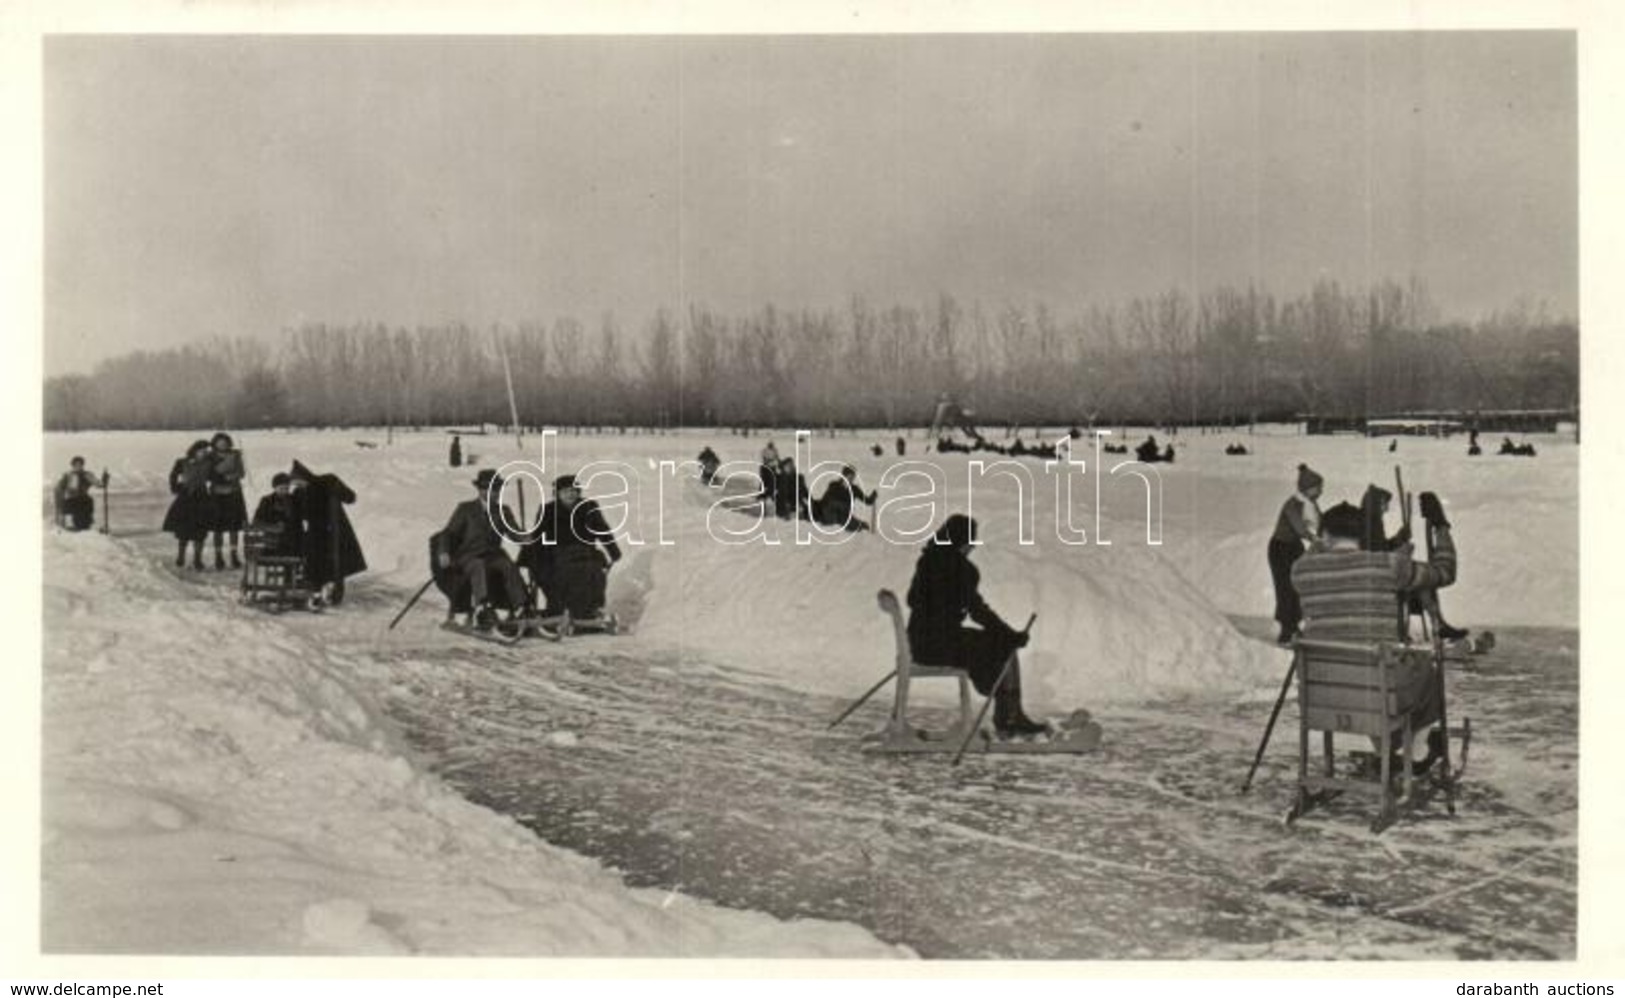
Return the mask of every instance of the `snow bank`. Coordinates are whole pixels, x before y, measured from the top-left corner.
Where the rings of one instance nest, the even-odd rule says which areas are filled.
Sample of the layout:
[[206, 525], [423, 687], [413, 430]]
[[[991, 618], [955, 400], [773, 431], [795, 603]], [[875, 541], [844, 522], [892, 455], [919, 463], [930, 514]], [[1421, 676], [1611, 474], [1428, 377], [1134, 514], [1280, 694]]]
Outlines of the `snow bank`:
[[216, 589], [174, 576], [128, 542], [91, 534], [45, 537], [43, 945], [48, 952], [444, 954], [574, 956], [734, 955], [901, 956], [856, 927], [817, 922], [788, 923], [658, 892], [630, 890], [592, 861], [544, 845], [516, 823], [468, 803], [433, 778], [416, 773], [352, 683], [359, 664], [277, 619], [237, 606]]

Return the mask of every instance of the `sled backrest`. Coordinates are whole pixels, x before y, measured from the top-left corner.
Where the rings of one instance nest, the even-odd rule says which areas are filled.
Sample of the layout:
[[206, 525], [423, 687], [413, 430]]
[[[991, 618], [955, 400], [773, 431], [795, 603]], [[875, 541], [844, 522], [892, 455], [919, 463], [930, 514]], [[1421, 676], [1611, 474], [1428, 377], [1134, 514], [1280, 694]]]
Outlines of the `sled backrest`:
[[897, 664], [901, 670], [911, 664], [910, 652], [906, 628], [899, 600], [894, 592], [883, 588], [877, 592], [877, 601], [880, 609], [890, 617], [894, 628]]

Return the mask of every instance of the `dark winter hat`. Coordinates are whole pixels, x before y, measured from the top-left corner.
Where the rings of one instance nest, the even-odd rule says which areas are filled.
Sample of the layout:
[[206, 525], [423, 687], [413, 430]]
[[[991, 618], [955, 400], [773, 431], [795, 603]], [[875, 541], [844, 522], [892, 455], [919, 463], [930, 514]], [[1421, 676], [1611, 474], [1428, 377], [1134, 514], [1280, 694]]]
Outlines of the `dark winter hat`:
[[1360, 509], [1345, 501], [1338, 504], [1323, 513], [1321, 519], [1322, 532], [1328, 536], [1358, 540], [1363, 532], [1364, 518]]
[[495, 469], [487, 468], [479, 471], [472, 483], [479, 489], [484, 490], [491, 486], [494, 481], [499, 485], [503, 481]]
[[85, 463], [85, 459], [81, 456], [74, 456], [70, 461], [70, 465], [74, 467], [82, 467]]
[[1362, 505], [1378, 505], [1386, 503], [1392, 499], [1392, 493], [1377, 485], [1370, 484], [1362, 500]]
[[845, 464], [842, 469], [842, 476], [850, 478], [856, 476], [856, 470], [851, 464]]
[[555, 493], [568, 489], [579, 488], [575, 474], [565, 474], [557, 477], [553, 483]]
[[224, 432], [218, 432], [210, 439], [210, 447], [217, 445], [223, 440], [229, 448], [233, 446], [233, 441], [230, 435]]
[[1298, 464], [1297, 489], [1301, 492], [1317, 486], [1323, 485], [1323, 476], [1309, 468], [1306, 464]]
[[271, 483], [274, 488], [290, 484], [291, 479], [286, 472], [278, 472], [272, 476]]
[[933, 537], [933, 542], [941, 545], [954, 546], [975, 543], [979, 533], [977, 524], [975, 520], [963, 514], [953, 514], [946, 520]]
[[203, 451], [210, 449], [211, 443], [207, 440], [200, 439], [193, 442], [193, 444], [188, 448], [187, 453], [189, 457], [194, 456]]

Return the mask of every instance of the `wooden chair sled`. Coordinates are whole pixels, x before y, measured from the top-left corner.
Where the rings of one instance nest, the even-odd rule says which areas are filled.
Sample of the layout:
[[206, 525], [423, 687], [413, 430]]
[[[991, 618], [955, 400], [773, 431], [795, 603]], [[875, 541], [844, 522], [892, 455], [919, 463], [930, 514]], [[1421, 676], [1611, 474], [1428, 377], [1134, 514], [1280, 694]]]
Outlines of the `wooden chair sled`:
[[[1366, 642], [1299, 638], [1294, 642], [1299, 708], [1299, 772], [1294, 801], [1284, 820], [1288, 825], [1315, 807], [1348, 791], [1377, 798], [1379, 810], [1369, 826], [1377, 834], [1394, 823], [1402, 810], [1411, 810], [1442, 790], [1449, 815], [1455, 815], [1455, 795], [1465, 764], [1471, 736], [1470, 719], [1457, 728], [1449, 727], [1445, 696], [1443, 650], [1436, 636], [1429, 647], [1390, 641]], [[1339, 776], [1333, 750], [1335, 733], [1362, 735], [1375, 740], [1374, 780], [1355, 771]], [[1413, 774], [1412, 752], [1418, 733], [1434, 732], [1443, 752], [1425, 775]], [[1323, 758], [1318, 772], [1311, 772], [1311, 731], [1321, 731]], [[1451, 738], [1460, 741], [1460, 766], [1452, 763]]]
[[244, 566], [239, 595], [241, 603], [280, 613], [290, 608], [320, 610], [322, 605], [317, 590], [306, 582], [303, 557], [280, 551], [282, 534], [279, 527], [269, 526], [258, 527], [250, 526], [243, 534]]
[[[963, 669], [918, 663], [912, 660], [904, 618], [897, 595], [886, 588], [877, 593], [878, 607], [892, 619], [896, 649], [894, 705], [887, 725], [867, 737], [867, 750], [888, 753], [958, 753], [963, 745], [967, 754], [978, 753], [1015, 754], [1076, 754], [1096, 750], [1100, 740], [1100, 729], [1083, 710], [1074, 713], [1049, 738], [1000, 740], [978, 722], [987, 711], [973, 710], [973, 690], [969, 674]], [[958, 717], [947, 730], [934, 731], [916, 727], [907, 720], [911, 688], [914, 679], [955, 679], [958, 683]]]

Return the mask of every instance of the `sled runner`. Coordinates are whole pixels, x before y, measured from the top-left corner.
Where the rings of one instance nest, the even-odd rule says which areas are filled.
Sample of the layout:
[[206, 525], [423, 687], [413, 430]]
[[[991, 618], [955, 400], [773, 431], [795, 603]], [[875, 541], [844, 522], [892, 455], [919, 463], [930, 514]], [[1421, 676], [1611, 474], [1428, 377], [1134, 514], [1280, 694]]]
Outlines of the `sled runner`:
[[[1101, 738], [1101, 729], [1083, 709], [1050, 726], [1049, 733], [1028, 738], [1003, 739], [978, 726], [978, 716], [972, 706], [972, 686], [968, 672], [958, 668], [919, 664], [912, 660], [905, 623], [897, 596], [884, 588], [877, 593], [878, 607], [892, 619], [896, 648], [896, 683], [892, 715], [886, 726], [870, 737], [870, 750], [888, 753], [958, 753], [963, 746], [968, 753], [1006, 753], [1010, 754], [1081, 753], [1097, 749]], [[953, 678], [959, 683], [959, 714], [955, 723], [945, 731], [931, 731], [914, 727], [908, 720], [908, 707], [911, 685], [916, 679]]]
[[309, 584], [305, 574], [304, 560], [299, 554], [286, 552], [280, 527], [251, 527], [243, 535], [244, 565], [239, 598], [242, 603], [277, 613], [293, 608], [319, 612], [325, 603], [318, 589]]

